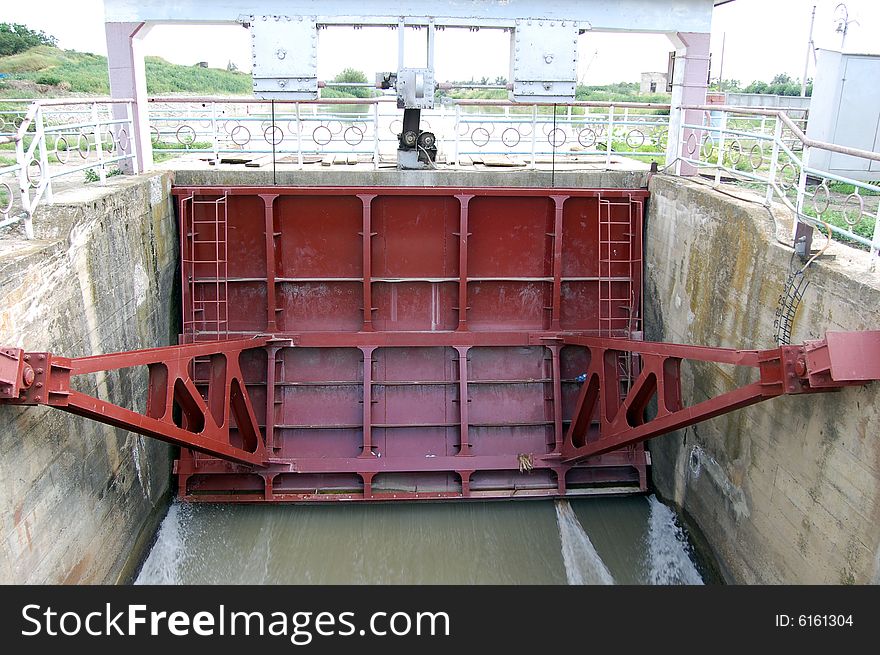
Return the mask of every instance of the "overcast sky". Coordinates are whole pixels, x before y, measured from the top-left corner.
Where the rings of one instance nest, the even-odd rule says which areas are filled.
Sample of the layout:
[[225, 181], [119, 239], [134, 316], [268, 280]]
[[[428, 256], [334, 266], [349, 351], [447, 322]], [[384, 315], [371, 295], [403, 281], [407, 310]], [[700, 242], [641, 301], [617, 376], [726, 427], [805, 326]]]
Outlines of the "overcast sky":
[[[817, 4], [814, 38], [817, 47], [840, 48], [841, 35], [835, 31], [838, 0], [738, 0], [715, 9], [712, 34], [713, 77], [717, 77], [722, 61], [722, 40], [724, 36], [723, 78], [737, 79], [746, 84], [754, 79], [768, 80], [783, 71], [798, 79], [803, 72], [811, 10]], [[579, 43], [579, 76], [582, 82], [592, 84], [639, 80], [639, 72], [666, 69], [667, 54], [672, 45], [664, 35], [607, 34], [585, 33]], [[23, 23], [56, 36], [61, 47], [106, 55], [103, 28], [103, 0], [43, 0], [13, 3], [5, 0], [0, 21]], [[237, 26], [156, 26], [146, 38], [147, 52], [186, 65], [205, 60], [213, 67], [225, 67], [230, 59], [243, 70], [249, 70], [250, 55], [247, 30]], [[437, 34], [435, 62], [439, 81], [508, 75], [508, 35], [486, 29], [477, 33], [448, 29]], [[357, 31], [339, 28], [321, 31], [319, 50], [319, 78], [328, 80], [346, 66], [355, 66], [372, 78], [374, 72], [394, 70], [397, 65], [397, 38], [391, 30], [373, 28]], [[847, 0], [850, 23], [844, 49], [861, 52], [880, 52], [880, 0]]]

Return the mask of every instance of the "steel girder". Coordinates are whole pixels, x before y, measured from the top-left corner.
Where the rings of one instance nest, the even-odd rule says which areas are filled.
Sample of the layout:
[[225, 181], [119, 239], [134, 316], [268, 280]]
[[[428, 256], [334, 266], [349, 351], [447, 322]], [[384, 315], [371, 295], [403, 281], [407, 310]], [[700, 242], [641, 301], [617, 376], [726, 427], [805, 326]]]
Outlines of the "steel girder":
[[[832, 391], [880, 379], [880, 331], [828, 332], [822, 340], [764, 350], [739, 350], [569, 335], [557, 337], [563, 344], [587, 348], [590, 363], [576, 401], [572, 422], [558, 451], [543, 457], [569, 466], [774, 397]], [[46, 405], [236, 463], [264, 468], [271, 466], [266, 442], [255, 417], [238, 360], [243, 350], [291, 344], [266, 335], [257, 338], [209, 342], [79, 358], [66, 358], [43, 352], [28, 352], [15, 348], [0, 348], [0, 403], [19, 405]], [[71, 389], [72, 376], [145, 365], [150, 369], [146, 411], [142, 414]], [[691, 406], [685, 405], [681, 388], [681, 363], [683, 359], [755, 368], [759, 379]], [[631, 354], [638, 355], [636, 375], [629, 389], [622, 393], [620, 361]], [[208, 366], [207, 389], [200, 393], [192, 376], [196, 357]], [[302, 461], [308, 471], [332, 470], [328, 462]], [[370, 474], [385, 469], [377, 459], [364, 469]], [[647, 416], [652, 400], [656, 404], [653, 418]], [[441, 469], [450, 468], [445, 461], [432, 463]]]
[[[0, 403], [19, 405], [48, 405], [78, 415], [230, 461], [261, 467], [268, 464], [267, 450], [246, 389], [238, 358], [243, 351], [266, 346], [271, 338], [261, 338], [208, 342], [78, 358], [59, 357], [48, 352], [25, 352], [21, 349], [0, 347]], [[73, 389], [70, 380], [75, 376], [121, 369], [147, 365], [149, 374], [146, 410], [142, 414]], [[195, 358], [204, 359], [209, 371], [206, 394], [199, 393], [193, 378]]]
[[[614, 339], [570, 336], [563, 339], [563, 343], [586, 347], [590, 353], [589, 367], [577, 399], [572, 422], [566, 434], [562, 450], [562, 462], [572, 463], [647, 440], [780, 395], [827, 392], [880, 379], [880, 331], [828, 332], [822, 340], [764, 350], [740, 350]], [[680, 368], [682, 360], [720, 363], [758, 369], [760, 379], [691, 406], [686, 405], [682, 397]], [[629, 389], [622, 394], [619, 356], [631, 353], [639, 354], [640, 370]], [[646, 416], [653, 400], [656, 408], [653, 418]]]

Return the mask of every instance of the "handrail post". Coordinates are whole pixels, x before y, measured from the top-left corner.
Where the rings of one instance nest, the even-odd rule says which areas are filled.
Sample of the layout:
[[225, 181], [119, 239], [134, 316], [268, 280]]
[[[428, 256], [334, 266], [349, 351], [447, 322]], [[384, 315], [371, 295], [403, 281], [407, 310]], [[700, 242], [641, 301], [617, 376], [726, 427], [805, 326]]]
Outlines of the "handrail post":
[[97, 103], [92, 103], [91, 110], [92, 127], [94, 131], [95, 145], [98, 162], [100, 184], [103, 185], [106, 183], [106, 173], [104, 164], [103, 145], [100, 133], [99, 119], [98, 116]]
[[536, 142], [537, 120], [537, 105], [532, 105], [532, 119], [531, 142], [531, 168], [537, 168], [536, 153]]
[[605, 164], [606, 169], [610, 167], [611, 161], [611, 154], [613, 145], [614, 113], [615, 109], [613, 103], [609, 108], [607, 127], [606, 159]]
[[211, 138], [212, 150], [215, 162], [219, 161], [219, 147], [217, 135], [216, 105], [215, 102], [210, 102], [211, 112]]
[[295, 108], [297, 131], [297, 157], [299, 170], [303, 170], [304, 166], [304, 163], [302, 147], [302, 127], [300, 113], [300, 103], [295, 103]]
[[35, 137], [38, 141], [37, 146], [40, 151], [40, 164], [42, 171], [42, 175], [45, 179], [46, 184], [45, 191], [47, 201], [51, 202], [53, 198], [52, 182], [52, 178], [49, 172], [45, 130], [42, 106], [36, 111], [36, 128]]
[[873, 231], [871, 250], [872, 254], [876, 256], [880, 256], [880, 206], [878, 206], [877, 214], [875, 219], [875, 223]]
[[25, 161], [24, 140], [22, 138], [15, 141], [16, 158], [19, 164], [18, 176], [19, 180], [20, 196], [23, 210], [25, 215], [24, 222], [26, 235], [28, 239], [33, 239], [34, 235], [32, 219], [32, 212], [30, 198], [30, 192], [29, 181], [27, 175], [27, 162]]
[[373, 133], [374, 131], [373, 140], [373, 166], [374, 170], [379, 170], [380, 151], [379, 134], [380, 128], [379, 107], [379, 103], [375, 102], [373, 105]]
[[779, 152], [781, 139], [782, 127], [782, 122], [778, 120], [775, 121], [773, 143], [770, 164], [768, 175], [768, 181], [765, 198], [765, 203], [770, 207], [774, 191], [774, 184], [777, 172]]
[[[719, 185], [721, 181], [721, 173], [723, 165], [724, 156], [725, 134], [727, 126], [728, 115], [728, 111], [722, 111], [721, 120], [718, 134], [718, 150], [716, 164], [715, 185]], [[711, 119], [710, 121], [710, 128], [711, 126]]]
[[460, 131], [460, 126], [461, 114], [460, 105], [456, 104], [455, 107], [455, 115], [454, 130], [455, 134], [454, 143], [454, 164], [457, 168], [459, 165]]
[[126, 133], [130, 135], [128, 139], [128, 146], [130, 150], [129, 158], [131, 162], [133, 174], [137, 174], [140, 172], [138, 166], [137, 140], [134, 137], [135, 124], [133, 118], [133, 111], [132, 102], [126, 102], [126, 116], [127, 124], [124, 126], [127, 128]]

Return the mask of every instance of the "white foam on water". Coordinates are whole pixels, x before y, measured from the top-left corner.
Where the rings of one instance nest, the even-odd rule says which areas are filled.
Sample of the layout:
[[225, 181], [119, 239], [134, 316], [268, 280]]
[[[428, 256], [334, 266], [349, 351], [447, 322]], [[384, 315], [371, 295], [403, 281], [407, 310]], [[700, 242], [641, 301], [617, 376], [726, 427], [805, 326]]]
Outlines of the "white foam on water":
[[555, 504], [563, 558], [568, 584], [573, 585], [609, 585], [614, 584], [614, 579], [594, 547], [583, 527], [568, 502], [560, 499]]
[[155, 542], [143, 566], [134, 583], [135, 585], [156, 584], [181, 584], [180, 564], [185, 552], [186, 530], [185, 522], [188, 516], [188, 507], [176, 501], [171, 504], [161, 525]]
[[648, 580], [650, 584], [661, 585], [703, 585], [703, 581], [688, 553], [687, 538], [680, 525], [676, 524], [674, 512], [653, 495], [648, 498], [649, 506], [649, 522], [647, 540]]

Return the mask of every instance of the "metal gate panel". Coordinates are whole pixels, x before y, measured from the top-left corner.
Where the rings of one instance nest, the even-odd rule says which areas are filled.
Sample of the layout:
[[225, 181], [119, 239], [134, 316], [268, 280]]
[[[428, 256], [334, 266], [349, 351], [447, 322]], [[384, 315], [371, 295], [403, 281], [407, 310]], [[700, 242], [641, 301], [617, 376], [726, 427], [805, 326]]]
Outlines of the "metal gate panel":
[[[562, 462], [561, 447], [589, 361], [583, 348], [562, 345], [563, 336], [638, 336], [641, 326], [643, 190], [388, 188], [247, 188], [177, 187], [182, 259], [184, 343], [270, 334], [276, 339], [264, 348], [244, 353], [241, 369], [270, 454], [267, 468], [257, 469], [183, 449], [176, 464], [181, 496], [190, 500], [295, 501], [532, 497], [646, 488], [646, 457], [641, 444], [574, 464]], [[202, 389], [208, 363], [196, 361], [195, 380]]]

